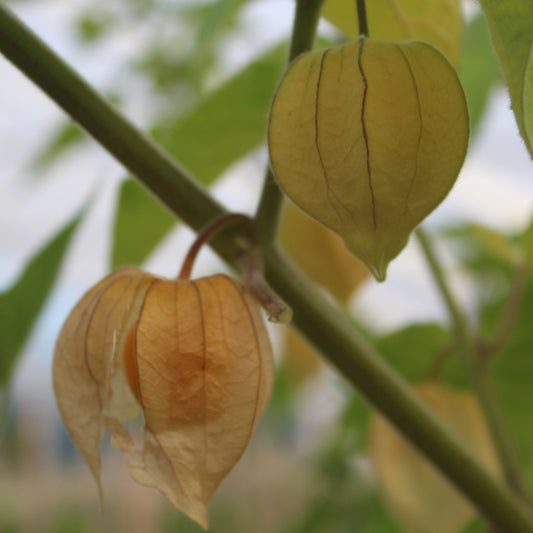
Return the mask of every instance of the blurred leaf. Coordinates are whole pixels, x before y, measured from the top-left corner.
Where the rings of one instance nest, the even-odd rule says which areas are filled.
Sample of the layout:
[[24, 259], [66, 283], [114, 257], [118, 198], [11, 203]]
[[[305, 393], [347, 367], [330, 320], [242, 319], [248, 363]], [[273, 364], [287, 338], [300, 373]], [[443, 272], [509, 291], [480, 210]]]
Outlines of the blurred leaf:
[[113, 240], [111, 265], [113, 269], [126, 265], [141, 265], [169, 231], [176, 225], [176, 218], [144, 188], [135, 181], [128, 179], [121, 184], [113, 229]]
[[[533, 146], [532, 141], [528, 136], [524, 114], [524, 95], [526, 79], [526, 71], [533, 44], [533, 2], [529, 0], [515, 0], [504, 2], [500, 0], [481, 0], [481, 5], [487, 19], [494, 47], [505, 75], [511, 98], [511, 103], [520, 132], [532, 156], [533, 156]], [[530, 114], [528, 118], [529, 130], [533, 129], [531, 125], [533, 118], [529, 109]]]
[[189, 113], [184, 116], [166, 119], [153, 130], [154, 137], [166, 148], [201, 182], [205, 184], [210, 183], [231, 164], [265, 141], [268, 111], [274, 90], [282, 72], [286, 53], [286, 46], [278, 46], [250, 64], [221, 86], [210, 93]]
[[480, 121], [483, 116], [491, 89], [501, 78], [500, 69], [492, 47], [485, 17], [479, 12], [469, 23], [466, 27], [463, 39], [462, 55], [460, 61], [459, 73], [468, 101], [471, 124], [471, 136], [475, 134]]
[[524, 84], [523, 95], [524, 117], [525, 129], [527, 136], [527, 143], [530, 148], [531, 155], [533, 156], [533, 45], [532, 45], [527, 63]]
[[[462, 29], [462, 15], [458, 0], [373, 0], [367, 3], [367, 15], [370, 34], [373, 38], [395, 41], [418, 40], [429, 42], [441, 51], [453, 64], [457, 64], [460, 52]], [[357, 38], [359, 34], [355, 2], [351, 0], [326, 0], [323, 9], [323, 15], [346, 34], [349, 38]]]
[[47, 144], [39, 154], [34, 162], [34, 166], [38, 169], [44, 168], [52, 163], [67, 150], [73, 147], [85, 138], [85, 134], [75, 122], [71, 121], [65, 121], [50, 137]]
[[[370, 431], [370, 452], [385, 500], [402, 526], [402, 530], [409, 533], [459, 533], [472, 519], [477, 513], [471, 504], [416, 448], [397, 432], [393, 426], [381, 416], [376, 414], [373, 418]], [[476, 397], [471, 392], [459, 392], [453, 389], [446, 388], [436, 383], [426, 382], [415, 387], [416, 392], [447, 428], [468, 449], [475, 454], [480, 463], [495, 477], [500, 476], [500, 467], [480, 405]]]
[[512, 266], [516, 266], [523, 263], [525, 259], [524, 255], [518, 246], [512, 242], [510, 238], [497, 230], [480, 224], [470, 224], [468, 227], [473, 236], [486, 250], [497, 258]]
[[[237, 30], [240, 10], [247, 0], [215, 0], [208, 2], [175, 3], [164, 10], [167, 19], [174, 20], [177, 24], [167, 31], [160, 29], [166, 25], [160, 21], [152, 35], [147, 49], [135, 63], [136, 68], [151, 79], [156, 89], [161, 89], [161, 94], [168, 102], [174, 112], [177, 100], [182, 107], [196, 101], [198, 96], [204, 91], [206, 79], [216, 66], [219, 60], [219, 43], [227, 35]], [[184, 27], [187, 31], [187, 36], [182, 35]], [[179, 100], [174, 96], [179, 90]]]
[[295, 329], [288, 327], [284, 330], [283, 349], [283, 365], [291, 379], [296, 384], [301, 384], [318, 373], [323, 364], [323, 360], [317, 351]]
[[[514, 444], [525, 476], [531, 488], [533, 485], [533, 448], [531, 444], [531, 411], [523, 406], [533, 405], [533, 346], [531, 340], [531, 318], [533, 314], [533, 280], [529, 279], [527, 286], [522, 297], [519, 310], [511, 336], [503, 349], [495, 356], [492, 366], [492, 375], [500, 402], [504, 418]], [[506, 303], [506, 295], [498, 301], [487, 304], [482, 312], [480, 328], [487, 338], [492, 338], [500, 323]]]
[[0, 387], [6, 385], [17, 358], [32, 327], [51, 291], [64, 258], [65, 253], [72, 236], [82, 216], [81, 214], [68, 224], [34, 256], [27, 265], [17, 281], [9, 290], [0, 295], [0, 337], [2, 341], [0, 345]]
[[527, 261], [531, 268], [533, 268], [533, 219], [523, 233], [519, 236], [518, 240], [519, 244], [523, 251], [525, 255]]
[[279, 238], [281, 245], [295, 264], [314, 282], [324, 287], [345, 306], [351, 295], [369, 276], [370, 272], [358, 258], [348, 251], [342, 238], [331, 230], [306, 214], [291, 202], [285, 202], [280, 222]]
[[77, 22], [76, 27], [79, 38], [84, 42], [89, 43], [93, 43], [103, 37], [111, 27], [114, 22], [112, 15], [101, 9], [98, 9], [81, 17]]
[[449, 333], [436, 323], [423, 323], [411, 325], [380, 338], [376, 342], [376, 348], [393, 367], [409, 382], [418, 382], [427, 379], [433, 369], [440, 367], [439, 361], [442, 360], [442, 373], [438, 376], [447, 383], [464, 386], [465, 380], [462, 370], [453, 351], [452, 339]]
[[488, 525], [485, 521], [478, 517], [471, 522], [461, 533], [486, 533], [490, 530]]

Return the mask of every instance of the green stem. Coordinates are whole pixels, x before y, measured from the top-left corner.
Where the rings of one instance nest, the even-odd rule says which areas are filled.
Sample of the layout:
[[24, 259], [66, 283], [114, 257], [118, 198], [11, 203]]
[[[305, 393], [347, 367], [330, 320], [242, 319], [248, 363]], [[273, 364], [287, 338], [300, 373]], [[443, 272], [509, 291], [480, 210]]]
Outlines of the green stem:
[[[294, 309], [294, 322], [297, 328], [327, 356], [347, 378], [402, 432], [432, 460], [450, 480], [456, 484], [490, 521], [507, 533], [533, 533], [533, 520], [523, 505], [507, 489], [491, 478], [469, 453], [448, 433], [413, 393], [410, 388], [374, 351], [346, 320], [343, 314], [316, 290], [297, 275], [292, 268], [274, 248], [264, 249], [265, 275], [272, 286]], [[87, 85], [24, 27], [22, 23], [0, 3], [0, 50], [47, 92], [67, 111], [74, 109], [77, 121], [95, 136], [99, 142], [113, 153], [120, 155], [120, 160], [129, 168], [135, 168], [136, 176], [188, 224], [198, 230], [224, 211], [202, 189], [191, 184], [184, 174], [171, 161], [170, 157], [134, 129], [114, 111], [107, 117], [95, 119], [94, 113], [109, 112], [108, 106], [94, 90], [87, 90]], [[237, 261], [238, 241], [243, 230], [235, 227], [225, 232], [229, 237], [224, 240], [212, 240], [212, 247], [224, 258], [235, 265]], [[129, 163], [128, 158], [137, 159], [135, 148], [141, 150], [151, 161]], [[106, 128], [94, 128], [93, 123], [105, 120]]]
[[358, 20], [359, 34], [366, 37], [369, 37], [369, 33], [367, 17], [366, 10], [366, 0], [356, 0]]
[[529, 495], [522, 477], [521, 470], [517, 457], [506, 428], [505, 421], [500, 409], [493, 387], [486, 359], [478, 357], [476, 346], [467, 319], [453, 295], [446, 280], [440, 263], [437, 258], [428, 235], [422, 228], [417, 228], [416, 234], [427, 261], [436, 284], [448, 310], [455, 334], [457, 344], [464, 358], [464, 362], [472, 384], [480, 400], [504, 473], [507, 484], [523, 501], [530, 503]]
[[[283, 194], [276, 181], [273, 172], [269, 166], [265, 175], [263, 188], [255, 217], [256, 223], [256, 236], [259, 244], [269, 244], [275, 240], [278, 228], [279, 216], [283, 202]], [[297, 0], [291, 41], [288, 58], [289, 63], [302, 53], [311, 50], [314, 42], [321, 9], [324, 0]]]

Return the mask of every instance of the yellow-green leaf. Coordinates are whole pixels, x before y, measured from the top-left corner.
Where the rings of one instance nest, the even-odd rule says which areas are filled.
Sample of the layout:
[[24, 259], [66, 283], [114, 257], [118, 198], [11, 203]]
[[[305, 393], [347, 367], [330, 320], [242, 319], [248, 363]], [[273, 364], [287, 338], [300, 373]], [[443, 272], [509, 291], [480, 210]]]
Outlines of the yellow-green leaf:
[[282, 214], [280, 226], [280, 241], [282, 246], [295, 263], [311, 280], [327, 289], [330, 293], [342, 303], [346, 305], [353, 291], [370, 275], [368, 269], [346, 249], [342, 240], [338, 235], [305, 214], [292, 203], [287, 202]]
[[533, 45], [532, 45], [526, 68], [524, 88], [523, 90], [524, 126], [527, 138], [526, 143], [533, 156]]
[[[398, 41], [415, 40], [422, 40], [430, 43], [440, 50], [452, 63], [457, 64], [460, 54], [462, 30], [463, 25], [460, 4], [458, 0], [373, 0], [367, 3], [367, 13], [370, 35], [375, 38]], [[351, 38], [355, 38], [359, 35], [356, 9], [354, 0], [326, 0], [323, 9], [324, 16]]]
[[[406, 533], [458, 533], [475, 517], [475, 510], [459, 491], [447, 480], [409, 443], [381, 416], [373, 415], [370, 431], [370, 451], [384, 499]], [[471, 393], [461, 392], [428, 382], [417, 386], [416, 391], [422, 399], [464, 446], [469, 449], [494, 477], [500, 477], [500, 468], [479, 403]]]
[[520, 132], [525, 141], [531, 155], [533, 156], [533, 129], [531, 77], [530, 57], [533, 45], [533, 2], [529, 0], [515, 0], [511, 1], [491, 0], [481, 0], [481, 5], [486, 16], [493, 43], [505, 76], [511, 99], [511, 103]]
[[169, 232], [177, 222], [175, 217], [143, 187], [131, 179], [127, 179], [121, 185], [119, 192], [113, 230], [113, 243], [111, 263], [112, 268], [131, 264], [136, 265], [142, 264], [153, 250]]
[[72, 237], [84, 213], [83, 212], [63, 228], [35, 254], [25, 267], [18, 280], [6, 291], [0, 294], [0, 336], [2, 340], [0, 344], [0, 388], [7, 385], [14, 367], [26, 340], [53, 287]]
[[445, 57], [429, 44], [420, 42], [398, 43], [362, 38], [348, 45], [302, 55], [291, 66], [280, 84], [272, 105], [269, 126], [269, 147], [272, 166], [277, 179], [286, 194], [305, 212], [339, 234], [344, 240], [348, 249], [362, 260], [379, 281], [385, 278], [387, 265], [405, 246], [411, 231], [443, 200], [455, 182], [466, 154], [469, 134], [467, 104], [457, 74]]

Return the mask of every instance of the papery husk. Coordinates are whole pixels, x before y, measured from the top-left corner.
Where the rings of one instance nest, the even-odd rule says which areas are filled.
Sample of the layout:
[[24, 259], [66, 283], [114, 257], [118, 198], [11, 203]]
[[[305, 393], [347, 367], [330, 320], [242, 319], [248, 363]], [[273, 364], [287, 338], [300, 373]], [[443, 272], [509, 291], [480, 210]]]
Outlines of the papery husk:
[[273, 372], [272, 354], [266, 329], [255, 302], [242, 286], [226, 275], [216, 275], [192, 281], [155, 281], [147, 292], [136, 330], [135, 343], [139, 392], [145, 419], [145, 435], [143, 447], [135, 456], [130, 466], [131, 475], [142, 484], [155, 487], [167, 496], [175, 506], [203, 526], [207, 528], [207, 505], [217, 487], [239, 459], [247, 445], [256, 422], [266, 406], [272, 386]]
[[62, 328], [56, 343], [53, 365], [53, 385], [59, 412], [74, 443], [86, 460], [96, 480], [101, 500], [102, 496], [100, 477], [100, 451], [106, 422], [115, 441], [126, 443], [127, 437], [122, 429], [118, 429], [121, 423], [136, 417], [140, 414], [140, 407], [125, 381], [121, 357], [125, 335], [137, 317], [146, 290], [154, 278], [133, 267], [126, 267], [112, 272], [84, 295], [69, 315]]

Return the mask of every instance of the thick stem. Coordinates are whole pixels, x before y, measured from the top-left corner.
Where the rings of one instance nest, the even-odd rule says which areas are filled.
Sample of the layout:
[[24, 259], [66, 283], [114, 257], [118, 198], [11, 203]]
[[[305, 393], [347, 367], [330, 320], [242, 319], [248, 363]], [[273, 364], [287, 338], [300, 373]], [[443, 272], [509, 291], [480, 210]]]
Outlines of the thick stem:
[[464, 364], [474, 388], [478, 396], [494, 442], [505, 476], [508, 485], [521, 499], [529, 503], [529, 495], [522, 477], [520, 466], [517, 457], [506, 428], [505, 422], [493, 389], [492, 383], [486, 362], [478, 356], [475, 343], [467, 319], [453, 295], [446, 280], [442, 267], [435, 254], [428, 235], [422, 228], [417, 228], [416, 234], [427, 261], [436, 284], [448, 310], [453, 327], [458, 348], [464, 359]]
[[[266, 170], [263, 188], [255, 217], [256, 221], [256, 235], [259, 244], [269, 244], [275, 240], [278, 228], [279, 216], [283, 202], [283, 194], [276, 181], [273, 172], [270, 167]], [[314, 42], [321, 9], [324, 0], [297, 0], [293, 29], [288, 59], [289, 63], [301, 54], [310, 50]]]
[[[410, 388], [373, 350], [349, 323], [338, 309], [334, 307], [313, 287], [307, 284], [278, 253], [275, 249], [266, 249], [264, 253], [266, 278], [274, 289], [294, 307], [294, 323], [305, 336], [320, 349], [355, 386], [404, 434], [428, 456], [440, 469], [479, 509], [493, 523], [507, 533], [533, 533], [533, 520], [523, 505], [479, 466], [474, 458], [453, 439], [413, 393]], [[132, 134], [131, 125], [114, 111], [109, 117], [94, 119], [95, 111], [108, 112], [107, 104], [74, 73], [37, 39], [4, 5], [0, 3], [0, 50], [49, 94], [67, 111], [74, 109], [77, 121], [95, 136], [99, 142], [113, 153], [129, 168], [134, 167], [137, 177], [191, 227], [198, 229], [223, 212], [222, 208], [198, 187], [192, 186], [167, 155], [136, 131]], [[242, 234], [236, 229], [225, 232], [229, 238], [211, 240], [212, 247], [225, 259], [235, 265], [237, 256], [242, 252], [237, 243]], [[151, 160], [142, 164], [138, 161], [129, 165], [128, 156], [137, 161], [136, 149], [141, 149]], [[95, 122], [105, 121], [107, 128], [93, 128]], [[73, 85], [82, 91], [82, 95], [69, 88]], [[53, 80], [51, 91], [49, 78]]]

